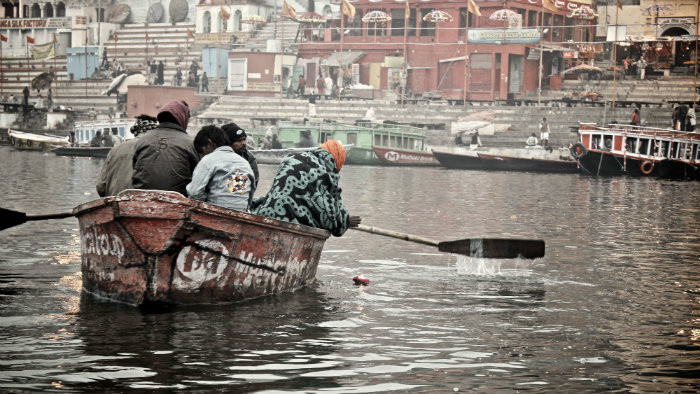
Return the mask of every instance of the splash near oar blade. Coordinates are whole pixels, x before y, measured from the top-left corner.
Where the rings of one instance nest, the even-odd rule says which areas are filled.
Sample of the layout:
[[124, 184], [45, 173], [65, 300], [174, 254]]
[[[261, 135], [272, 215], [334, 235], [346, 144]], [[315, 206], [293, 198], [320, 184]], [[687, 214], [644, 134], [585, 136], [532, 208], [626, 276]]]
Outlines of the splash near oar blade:
[[473, 257], [496, 258], [506, 259], [519, 258], [533, 259], [545, 256], [545, 242], [541, 240], [515, 239], [485, 238], [472, 238], [452, 241], [443, 241], [438, 244], [439, 251], [465, 255]]
[[0, 208], [0, 231], [18, 225], [25, 223], [27, 219], [26, 213], [22, 212], [19, 212], [7, 209]]

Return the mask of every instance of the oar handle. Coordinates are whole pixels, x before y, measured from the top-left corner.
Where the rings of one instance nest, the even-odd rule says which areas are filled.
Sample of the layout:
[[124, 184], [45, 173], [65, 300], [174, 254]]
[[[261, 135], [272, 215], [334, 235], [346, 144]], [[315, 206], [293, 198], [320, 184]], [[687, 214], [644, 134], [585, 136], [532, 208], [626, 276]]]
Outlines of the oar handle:
[[439, 242], [438, 241], [409, 234], [402, 233], [365, 225], [360, 224], [356, 227], [351, 227], [349, 228], [365, 232], [399, 239], [418, 243], [433, 246], [438, 246]]
[[27, 215], [26, 218], [27, 221], [34, 221], [52, 219], [58, 219], [63, 218], [70, 217], [74, 216], [72, 212], [64, 212], [62, 213], [58, 213], [39, 215]]

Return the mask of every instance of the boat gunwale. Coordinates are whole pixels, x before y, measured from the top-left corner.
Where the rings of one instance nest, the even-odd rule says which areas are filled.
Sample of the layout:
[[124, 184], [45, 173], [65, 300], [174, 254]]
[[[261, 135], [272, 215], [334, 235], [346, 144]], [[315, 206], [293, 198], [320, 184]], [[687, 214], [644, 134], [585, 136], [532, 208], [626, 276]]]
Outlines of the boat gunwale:
[[[188, 199], [177, 192], [153, 190], [128, 189], [115, 196], [109, 196], [84, 203], [75, 207], [72, 212], [74, 216], [79, 217], [104, 207], [112, 206], [123, 203], [144, 203], [129, 197], [136, 195], [155, 195], [158, 202], [187, 207], [187, 212], [183, 215], [182, 220], [191, 221], [191, 213], [208, 214], [225, 220], [242, 222], [273, 230], [279, 231], [326, 240], [332, 234], [327, 230], [265, 217], [245, 212], [235, 211], [209, 203]], [[150, 216], [129, 214], [125, 215], [120, 213], [117, 207], [113, 217], [118, 218], [131, 218], [158, 219]], [[171, 196], [177, 198], [177, 200], [164, 201], [164, 196]]]

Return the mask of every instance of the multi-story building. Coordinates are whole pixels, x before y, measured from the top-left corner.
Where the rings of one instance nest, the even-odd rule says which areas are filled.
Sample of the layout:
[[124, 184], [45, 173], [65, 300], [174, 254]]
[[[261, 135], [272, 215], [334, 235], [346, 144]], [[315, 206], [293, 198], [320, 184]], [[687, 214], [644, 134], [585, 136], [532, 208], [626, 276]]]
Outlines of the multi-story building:
[[[595, 21], [572, 18], [572, 10], [589, 5], [591, 0], [556, 1], [555, 11], [545, 9], [538, 0], [476, 1], [482, 15], [467, 14], [467, 1], [454, 2], [450, 0], [394, 2], [377, 2], [370, 0], [352, 1], [356, 16], [348, 18], [341, 35], [339, 20], [335, 20], [314, 40], [301, 44], [299, 57], [314, 61], [307, 64], [307, 74], [315, 79], [318, 75], [328, 73], [335, 77], [339, 67], [341, 39], [343, 47], [343, 69], [353, 75], [354, 81], [382, 90], [398, 89], [402, 83], [402, 72], [405, 60], [407, 72], [407, 90], [415, 94], [435, 94], [445, 98], [459, 100], [463, 98], [466, 84], [468, 98], [472, 100], [506, 99], [510, 96], [535, 92], [540, 86], [538, 70], [542, 69], [542, 86], [557, 85], [566, 59], [584, 56], [594, 38]], [[362, 18], [375, 11], [380, 11], [391, 18], [385, 22], [368, 22]], [[544, 54], [540, 65], [540, 49]], [[468, 30], [469, 40], [464, 42]]]

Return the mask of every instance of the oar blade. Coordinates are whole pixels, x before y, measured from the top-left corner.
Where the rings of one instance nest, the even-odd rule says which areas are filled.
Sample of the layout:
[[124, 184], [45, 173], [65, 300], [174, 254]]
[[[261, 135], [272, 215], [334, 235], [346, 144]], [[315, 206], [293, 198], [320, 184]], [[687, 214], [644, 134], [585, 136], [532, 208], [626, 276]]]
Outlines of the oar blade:
[[472, 257], [493, 258], [505, 259], [520, 258], [533, 259], [543, 257], [545, 253], [545, 240], [514, 239], [488, 238], [474, 238], [451, 241], [445, 241], [438, 244], [439, 251], [460, 254]]
[[27, 219], [26, 213], [22, 212], [13, 211], [8, 209], [0, 208], [0, 231], [12, 227], [25, 223]]

